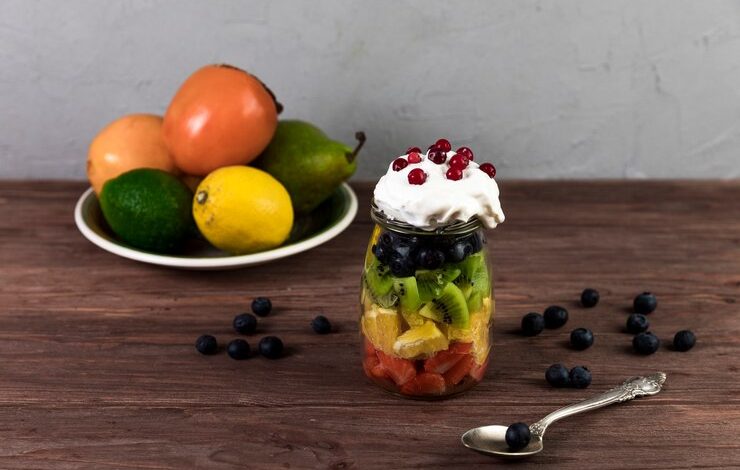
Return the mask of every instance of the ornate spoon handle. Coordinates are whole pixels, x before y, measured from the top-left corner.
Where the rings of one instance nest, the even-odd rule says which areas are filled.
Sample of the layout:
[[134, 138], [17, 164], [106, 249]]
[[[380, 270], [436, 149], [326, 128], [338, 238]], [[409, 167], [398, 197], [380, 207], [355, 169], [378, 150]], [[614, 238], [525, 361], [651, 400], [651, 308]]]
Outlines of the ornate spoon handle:
[[634, 377], [627, 380], [620, 385], [604, 393], [577, 403], [566, 406], [555, 411], [549, 414], [539, 421], [530, 425], [530, 432], [534, 435], [541, 437], [543, 436], [548, 426], [556, 421], [569, 416], [591, 410], [617, 403], [628, 401], [638, 397], [653, 395], [661, 391], [662, 386], [666, 379], [666, 374], [662, 372], [643, 377]]

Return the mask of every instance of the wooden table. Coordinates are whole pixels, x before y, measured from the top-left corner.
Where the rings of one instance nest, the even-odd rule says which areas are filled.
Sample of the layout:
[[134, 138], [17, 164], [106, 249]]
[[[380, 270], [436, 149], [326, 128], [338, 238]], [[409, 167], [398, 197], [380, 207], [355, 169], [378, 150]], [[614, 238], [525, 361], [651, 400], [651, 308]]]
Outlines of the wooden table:
[[[516, 466], [564, 468], [740, 468], [740, 183], [736, 182], [514, 182], [501, 184], [507, 222], [490, 234], [489, 247], [494, 258], [497, 307], [493, 360], [486, 381], [462, 397], [435, 403], [401, 400], [367, 384], [361, 372], [356, 318], [360, 264], [371, 227], [367, 213], [370, 186], [357, 184], [361, 210], [356, 222], [341, 236], [312, 251], [262, 267], [226, 272], [188, 272], [146, 266], [105, 253], [84, 240], [73, 225], [72, 210], [83, 184], [0, 182], [0, 468], [150, 468], [465, 468], [502, 463], [464, 449], [458, 439], [465, 429], [487, 423], [531, 422], [558, 407], [608, 389], [629, 376], [663, 370], [669, 375], [662, 394], [562, 421], [548, 432], [545, 452]], [[261, 335], [278, 334], [289, 348], [289, 357], [275, 361], [258, 358], [237, 362], [223, 354], [204, 358], [192, 346], [198, 334], [214, 333], [223, 344], [236, 336], [230, 326], [234, 315], [247, 309], [252, 296], [270, 296], [275, 314], [261, 321], [259, 334], [248, 339], [255, 346]], [[633, 355], [630, 336], [622, 332], [633, 296], [646, 289], [657, 293], [660, 308], [649, 317], [664, 346], [651, 357]], [[522, 315], [554, 304], [566, 305], [572, 316], [566, 327], [527, 339], [515, 333]], [[588, 390], [552, 389], [543, 381], [544, 369], [554, 362], [590, 367], [594, 381]], [[569, 330], [579, 326], [591, 327], [597, 338], [593, 347], [580, 353], [566, 348]], [[673, 352], [668, 346], [675, 332], [688, 327], [697, 333], [698, 345], [688, 353]], [[326, 337], [314, 334], [308, 324], [317, 313], [325, 313], [340, 330]], [[581, 309], [576, 301], [585, 286], [600, 290], [602, 300], [595, 309]]]

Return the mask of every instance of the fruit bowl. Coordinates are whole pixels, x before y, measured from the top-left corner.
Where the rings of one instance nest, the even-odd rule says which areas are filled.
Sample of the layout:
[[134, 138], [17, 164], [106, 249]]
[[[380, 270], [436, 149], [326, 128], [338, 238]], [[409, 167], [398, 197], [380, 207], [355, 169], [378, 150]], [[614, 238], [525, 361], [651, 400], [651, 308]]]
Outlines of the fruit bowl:
[[326, 242], [338, 235], [348, 227], [356, 215], [358, 206], [357, 197], [348, 184], [344, 183], [310, 215], [296, 219], [293, 233], [285, 244], [277, 248], [247, 255], [232, 255], [213, 247], [203, 240], [192, 240], [181, 253], [164, 255], [145, 251], [129, 246], [117, 239], [104, 220], [97, 197], [91, 187], [81, 195], [75, 207], [75, 222], [82, 235], [95, 245], [113, 254], [140, 262], [182, 269], [208, 270], [232, 269], [265, 263], [306, 251]]

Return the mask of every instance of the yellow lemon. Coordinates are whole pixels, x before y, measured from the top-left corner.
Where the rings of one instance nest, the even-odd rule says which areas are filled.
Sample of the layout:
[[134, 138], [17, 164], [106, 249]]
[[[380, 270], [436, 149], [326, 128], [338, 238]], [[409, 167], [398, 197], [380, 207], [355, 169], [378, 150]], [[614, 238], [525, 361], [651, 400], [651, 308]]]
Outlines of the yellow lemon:
[[293, 222], [294, 214], [290, 197], [287, 191], [277, 180], [267, 173], [252, 167], [240, 166], [230, 166], [218, 169], [209, 174], [198, 186], [193, 201], [193, 216], [200, 231], [207, 240], [217, 248], [236, 254], [252, 253], [269, 249], [279, 246], [288, 238]]

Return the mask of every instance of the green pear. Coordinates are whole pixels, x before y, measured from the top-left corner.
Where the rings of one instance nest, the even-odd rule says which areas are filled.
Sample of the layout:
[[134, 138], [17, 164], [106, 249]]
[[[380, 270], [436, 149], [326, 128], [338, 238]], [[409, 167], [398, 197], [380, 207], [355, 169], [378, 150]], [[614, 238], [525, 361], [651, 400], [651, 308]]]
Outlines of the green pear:
[[366, 140], [363, 132], [357, 132], [355, 136], [359, 142], [354, 150], [341, 142], [331, 140], [322, 130], [307, 122], [296, 120], [284, 120], [279, 122], [273, 138], [267, 148], [253, 164], [273, 176], [285, 186], [291, 197], [294, 210], [298, 215], [310, 212], [331, 195], [341, 183], [348, 179], [355, 172], [357, 165], [356, 156]]

